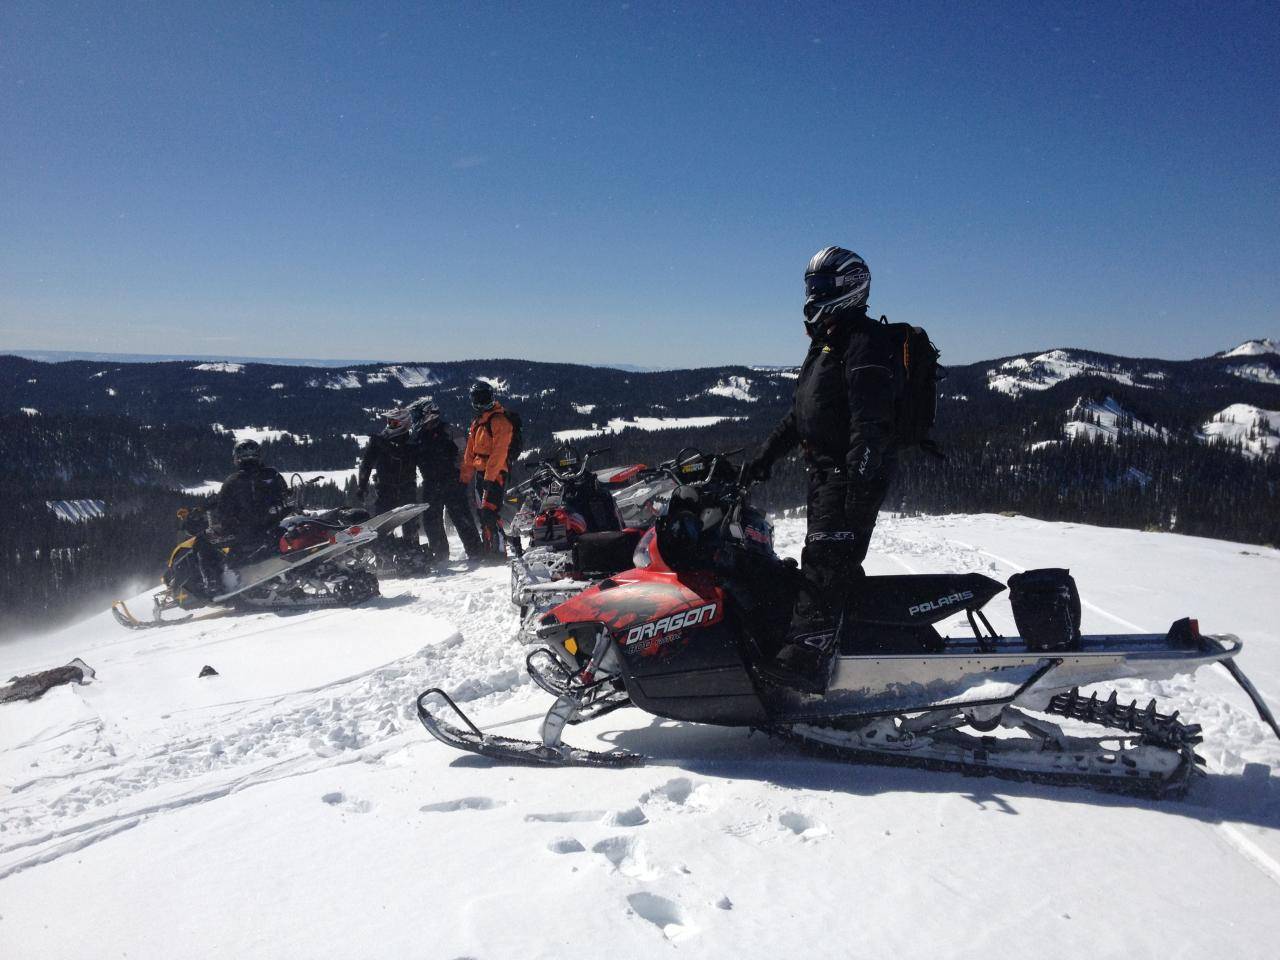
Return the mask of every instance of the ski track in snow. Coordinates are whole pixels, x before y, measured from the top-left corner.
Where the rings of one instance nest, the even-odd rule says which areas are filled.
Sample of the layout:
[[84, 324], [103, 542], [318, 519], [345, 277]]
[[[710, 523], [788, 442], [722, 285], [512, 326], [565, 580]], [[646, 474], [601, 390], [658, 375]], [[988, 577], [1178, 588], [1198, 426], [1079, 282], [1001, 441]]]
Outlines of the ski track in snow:
[[[0, 706], [0, 711], [29, 710], [28, 725], [0, 742], [0, 882], [9, 883], [116, 838], [141, 836], [148, 822], [232, 799], [245, 791], [324, 781], [311, 803], [326, 815], [370, 822], [402, 787], [377, 795], [348, 784], [401, 778], [397, 771], [421, 751], [447, 752], [421, 730], [413, 708], [417, 693], [441, 685], [485, 727], [528, 726], [548, 704], [527, 681], [505, 569], [489, 569], [437, 579], [385, 582], [383, 599], [357, 611], [327, 611], [286, 618], [263, 615], [219, 618], [146, 633], [124, 633], [106, 620], [87, 649], [74, 648], [100, 670], [95, 685], [58, 688], [38, 703]], [[770, 741], [733, 735], [744, 756], [722, 756], [728, 733], [655, 720], [656, 727], [678, 727], [693, 753], [660, 755], [637, 772], [581, 772], [578, 787], [548, 796], [516, 771], [461, 753], [437, 769], [430, 794], [406, 798], [408, 813], [436, 831], [481, 836], [497, 831], [509, 864], [533, 864], [540, 877], [588, 885], [592, 907], [625, 941], [620, 957], [676, 946], [704, 950], [731, 931], [758, 924], [742, 874], [784, 862], [791, 870], [856, 869], [893, 855], [903, 825], [885, 805], [865, 807], [877, 819], [872, 843], [859, 822], [860, 847], [843, 852], [854, 827], [836, 811], [845, 785], [865, 783], [870, 775], [792, 757]], [[1137, 813], [1168, 820], [1189, 819], [1267, 886], [1280, 885], [1280, 792], [1260, 767], [1280, 768], [1280, 747], [1228, 681], [1207, 681], [1205, 670], [1197, 678], [1113, 683], [1124, 698], [1155, 698], [1204, 726], [1209, 769], [1229, 777], [1210, 778], [1168, 811]], [[182, 654], [182, 684], [192, 679], [187, 663], [219, 663], [246, 645], [265, 651], [287, 629], [357, 646], [381, 631], [417, 637], [384, 663], [346, 666], [286, 690], [208, 686], [230, 678], [215, 678], [153, 718], [125, 710], [116, 689], [128, 667]], [[870, 573], [977, 572], [1003, 580], [1015, 570], [1061, 562], [1031, 538], [1058, 528], [1022, 518], [884, 517], [872, 539]], [[935, 803], [959, 790], [983, 816], [1017, 814], [999, 780], [952, 778]], [[919, 880], [938, 897], [979, 907], [963, 870], [943, 864]], [[1088, 615], [1124, 629], [1160, 629], [1155, 611], [1140, 627], [1110, 609], [1118, 604], [1105, 593], [1085, 604]], [[803, 541], [803, 520], [779, 520], [776, 531], [779, 553], [798, 557]], [[998, 598], [987, 611], [998, 631], [1013, 631], [1012, 616]], [[482, 897], [451, 905], [457, 919], [491, 902]], [[31, 645], [25, 669], [49, 665], [39, 642]], [[652, 725], [616, 734], [636, 738], [647, 751]], [[891, 941], [877, 930], [866, 955], [880, 955]], [[709, 869], [696, 847], [714, 848], [719, 868]], [[588, 723], [567, 737], [576, 744], [601, 725]], [[600, 776], [627, 788], [592, 791]], [[949, 632], [968, 629], [962, 618], [944, 623]], [[1069, 561], [1078, 577], [1086, 567], [1081, 554]], [[1046, 907], [1042, 898], [1024, 907], [1029, 916]], [[1268, 693], [1276, 674], [1254, 677]], [[574, 771], [551, 772], [572, 786]], [[554, 956], [538, 947], [521, 955]], [[873, 804], [874, 791], [856, 800]]]

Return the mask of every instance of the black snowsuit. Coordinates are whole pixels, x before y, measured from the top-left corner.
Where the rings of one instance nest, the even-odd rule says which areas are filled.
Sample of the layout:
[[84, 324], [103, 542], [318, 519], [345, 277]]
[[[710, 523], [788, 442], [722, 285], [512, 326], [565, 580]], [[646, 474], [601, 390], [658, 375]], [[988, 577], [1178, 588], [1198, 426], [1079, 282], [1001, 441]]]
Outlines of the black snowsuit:
[[459, 450], [446, 424], [438, 420], [434, 425], [416, 430], [411, 434], [410, 443], [422, 481], [422, 501], [430, 505], [422, 517], [422, 524], [427, 536], [429, 552], [433, 561], [448, 561], [449, 545], [444, 526], [444, 514], [446, 510], [469, 558], [480, 557], [482, 546], [465, 486], [459, 480]]
[[767, 440], [759, 459], [769, 464], [800, 444], [809, 467], [807, 534], [802, 555], [802, 570], [811, 587], [797, 598], [790, 632], [793, 637], [830, 629], [843, 609], [851, 587], [863, 576], [862, 568], [879, 509], [897, 466], [897, 449], [894, 430], [895, 405], [900, 392], [895, 376], [894, 347], [883, 326], [861, 312], [841, 319], [827, 334], [813, 340], [798, 378], [792, 408]]
[[247, 556], [263, 544], [287, 511], [288, 487], [282, 475], [273, 468], [257, 462], [243, 466], [225, 480], [218, 495], [215, 508], [218, 531], [230, 540], [233, 556], [237, 559]]
[[[370, 437], [362, 452], [357, 479], [357, 491], [362, 499], [367, 493], [370, 474], [375, 473], [375, 513], [380, 514], [402, 505], [417, 502], [417, 466], [413, 450], [407, 433], [396, 437], [389, 437], [379, 434]], [[418, 545], [417, 523], [416, 519], [399, 528], [401, 537], [414, 546]]]

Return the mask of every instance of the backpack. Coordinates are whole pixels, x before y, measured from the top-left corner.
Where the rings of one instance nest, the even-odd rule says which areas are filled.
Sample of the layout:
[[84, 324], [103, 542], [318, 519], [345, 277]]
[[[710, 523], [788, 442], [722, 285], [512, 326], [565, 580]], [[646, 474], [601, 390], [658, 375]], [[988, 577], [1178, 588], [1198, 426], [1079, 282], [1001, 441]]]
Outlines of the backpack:
[[524, 448], [523, 427], [521, 417], [518, 412], [504, 406], [503, 410], [513, 428], [508, 450], [507, 456], [508, 470], [514, 469]]
[[938, 362], [940, 354], [923, 328], [905, 323], [890, 323], [882, 315], [881, 322], [893, 343], [895, 362], [895, 380], [900, 387], [895, 407], [895, 437], [903, 447], [917, 446], [940, 458], [944, 456], [929, 435], [935, 423], [937, 403], [937, 382], [946, 377], [946, 371]]

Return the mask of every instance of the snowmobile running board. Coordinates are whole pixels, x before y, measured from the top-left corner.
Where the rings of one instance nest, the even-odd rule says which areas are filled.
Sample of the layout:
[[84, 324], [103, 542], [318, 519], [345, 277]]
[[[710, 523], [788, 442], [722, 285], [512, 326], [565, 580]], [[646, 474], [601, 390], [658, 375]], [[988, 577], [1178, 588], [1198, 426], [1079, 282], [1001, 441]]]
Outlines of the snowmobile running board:
[[[417, 711], [420, 722], [434, 738], [451, 747], [501, 761], [546, 766], [575, 766], [617, 768], [641, 765], [646, 761], [642, 755], [626, 752], [600, 753], [566, 746], [550, 747], [538, 742], [483, 733], [444, 690], [432, 687], [417, 697]], [[462, 729], [438, 718], [428, 710], [425, 701], [432, 696], [440, 696], [467, 727]]]

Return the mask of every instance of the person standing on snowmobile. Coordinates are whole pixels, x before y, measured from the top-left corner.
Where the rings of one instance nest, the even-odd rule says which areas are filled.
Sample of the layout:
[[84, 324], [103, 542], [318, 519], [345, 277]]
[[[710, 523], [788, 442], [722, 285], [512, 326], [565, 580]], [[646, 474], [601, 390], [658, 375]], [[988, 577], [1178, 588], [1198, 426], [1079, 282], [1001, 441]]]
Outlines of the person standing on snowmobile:
[[478, 512], [484, 553], [491, 557], [504, 557], [499, 518], [510, 468], [508, 456], [514, 433], [512, 421], [494, 395], [492, 386], [485, 381], [476, 381], [470, 389], [471, 404], [476, 415], [471, 424], [459, 474], [462, 484], [473, 486]]
[[424, 398], [408, 406], [411, 424], [409, 444], [422, 481], [422, 500], [430, 505], [422, 517], [422, 522], [428, 541], [428, 551], [433, 562], [448, 562], [449, 548], [443, 520], [446, 511], [462, 542], [468, 559], [479, 559], [483, 549], [473, 513], [467, 501], [466, 488], [459, 480], [459, 450], [437, 405]]
[[[411, 419], [409, 411], [398, 409], [382, 413], [384, 425], [380, 433], [372, 435], [363, 448], [357, 475], [356, 492], [362, 501], [368, 496], [371, 473], [374, 477], [375, 513], [380, 514], [400, 506], [417, 501], [417, 463], [409, 438]], [[421, 554], [418, 536], [418, 523], [416, 518], [399, 528], [399, 536], [387, 535], [386, 542], [380, 537], [378, 543], [390, 552], [388, 559], [411, 560], [414, 554]]]
[[774, 661], [762, 665], [763, 672], [789, 685], [814, 692], [824, 691], [835, 645], [835, 627], [851, 589], [864, 574], [862, 568], [879, 509], [897, 465], [894, 419], [897, 394], [893, 349], [884, 327], [867, 314], [870, 276], [868, 265], [854, 252], [832, 245], [813, 255], [805, 274], [804, 324], [811, 343], [797, 380], [792, 407], [746, 470], [750, 479], [767, 480], [776, 461], [799, 444], [809, 467], [807, 534], [802, 554], [802, 571], [808, 587], [798, 593], [788, 634]]

